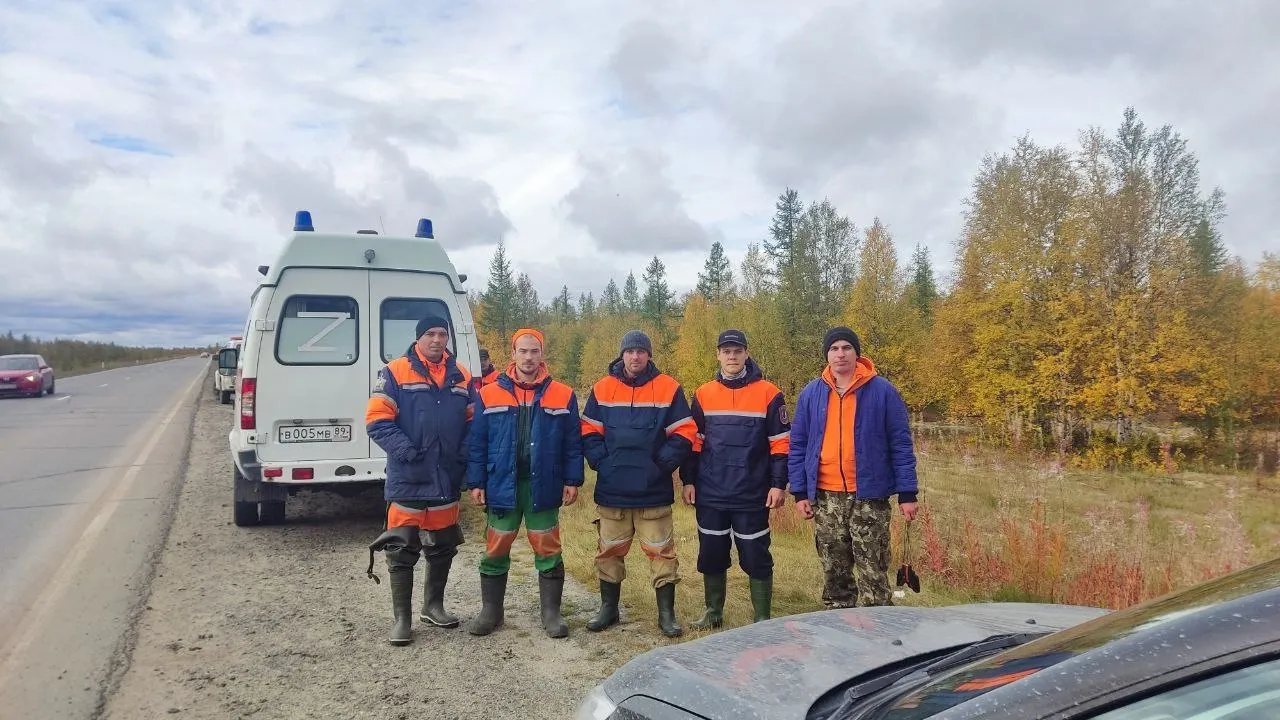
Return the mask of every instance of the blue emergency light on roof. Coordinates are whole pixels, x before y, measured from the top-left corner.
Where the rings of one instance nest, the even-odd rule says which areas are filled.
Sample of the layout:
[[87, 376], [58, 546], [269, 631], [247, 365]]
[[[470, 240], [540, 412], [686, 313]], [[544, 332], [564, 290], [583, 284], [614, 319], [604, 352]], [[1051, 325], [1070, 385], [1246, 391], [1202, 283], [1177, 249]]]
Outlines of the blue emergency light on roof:
[[314, 231], [311, 213], [305, 210], [296, 211], [295, 220], [294, 231]]
[[422, 238], [434, 238], [432, 222], [427, 218], [421, 218], [418, 223], [415, 237]]

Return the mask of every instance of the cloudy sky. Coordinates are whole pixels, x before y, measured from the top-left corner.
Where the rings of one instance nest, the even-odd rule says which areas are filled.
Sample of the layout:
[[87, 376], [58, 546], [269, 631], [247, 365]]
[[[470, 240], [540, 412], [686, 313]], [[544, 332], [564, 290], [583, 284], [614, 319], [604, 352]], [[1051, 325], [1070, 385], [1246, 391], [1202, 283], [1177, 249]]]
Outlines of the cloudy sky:
[[505, 238], [515, 261], [548, 297], [566, 282], [575, 294], [641, 269], [654, 252], [663, 256], [676, 288], [690, 288], [712, 241], [722, 240], [734, 260], [764, 235], [777, 193], [790, 184], [808, 201], [826, 196], [862, 227], [878, 215], [894, 233], [904, 259], [916, 242], [927, 244], [944, 274], [948, 269], [963, 199], [983, 154], [1005, 150], [1024, 132], [1045, 143], [1073, 143], [1080, 127], [1115, 128], [1128, 104], [1152, 127], [1170, 123], [1189, 139], [1206, 185], [1221, 185], [1227, 196], [1226, 242], [1249, 262], [1280, 246], [1280, 42], [1280, 4], [1266, 0], [1166, 1], [918, 0], [910, 3], [729, 0], [670, 2], [476, 0], [400, 1], [268, 0], [3, 0], [0, 11], [0, 325], [20, 332], [167, 344], [210, 342], [239, 330], [259, 264], [270, 263], [298, 208], [311, 209], [319, 230], [411, 232], [418, 216], [428, 216], [462, 272], [482, 286], [496, 241]]

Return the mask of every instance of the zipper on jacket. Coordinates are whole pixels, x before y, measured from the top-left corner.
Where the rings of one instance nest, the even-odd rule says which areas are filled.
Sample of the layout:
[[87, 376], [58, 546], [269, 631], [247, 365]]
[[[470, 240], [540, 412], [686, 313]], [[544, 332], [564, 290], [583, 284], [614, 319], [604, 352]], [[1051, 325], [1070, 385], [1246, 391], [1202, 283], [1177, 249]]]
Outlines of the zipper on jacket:
[[[843, 402], [844, 396], [837, 391], [839, 411], [838, 414], [838, 434], [839, 440], [838, 444], [840, 473], [842, 478], [842, 483], [844, 487], [844, 492], [849, 493], [847, 478], [843, 464]], [[846, 392], [851, 391], [848, 388]]]

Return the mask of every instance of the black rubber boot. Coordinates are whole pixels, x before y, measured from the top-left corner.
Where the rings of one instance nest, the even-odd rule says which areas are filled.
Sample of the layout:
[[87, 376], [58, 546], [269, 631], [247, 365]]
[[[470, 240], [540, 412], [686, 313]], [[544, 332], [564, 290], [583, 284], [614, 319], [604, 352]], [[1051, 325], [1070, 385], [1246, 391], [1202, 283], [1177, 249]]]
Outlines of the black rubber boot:
[[487, 575], [481, 574], [481, 586], [482, 608], [480, 612], [468, 626], [468, 633], [479, 636], [488, 635], [502, 625], [504, 620], [504, 603], [508, 574], [498, 575]]
[[547, 635], [552, 638], [563, 638], [568, 636], [569, 632], [568, 626], [561, 613], [564, 579], [564, 567], [560, 565], [539, 575], [540, 607], [542, 624]]
[[393, 645], [408, 645], [412, 640], [411, 630], [412, 618], [412, 598], [414, 578], [413, 566], [407, 567], [394, 567], [389, 569], [389, 583], [391, 591], [394, 622], [389, 635], [389, 642]]
[[452, 555], [441, 557], [435, 557], [427, 556], [427, 570], [424, 588], [425, 596], [420, 619], [438, 627], [447, 628], [456, 628], [460, 623], [459, 618], [448, 613], [443, 606], [444, 593], [453, 559]]
[[661, 630], [666, 637], [680, 637], [683, 633], [683, 628], [677, 623], [675, 608], [675, 583], [669, 583], [657, 589], [656, 594], [658, 610], [658, 623]]
[[726, 599], [727, 585], [727, 573], [704, 573], [704, 585], [705, 605], [706, 609], [702, 618], [691, 623], [691, 627], [698, 630], [707, 630], [721, 627], [723, 623], [723, 610]]
[[750, 582], [750, 595], [754, 613], [753, 622], [758, 622], [770, 619], [771, 613], [772, 579], [762, 580], [752, 578]]
[[586, 626], [589, 631], [598, 632], [617, 624], [620, 620], [619, 610], [620, 584], [601, 580], [600, 585], [601, 606], [597, 614]]

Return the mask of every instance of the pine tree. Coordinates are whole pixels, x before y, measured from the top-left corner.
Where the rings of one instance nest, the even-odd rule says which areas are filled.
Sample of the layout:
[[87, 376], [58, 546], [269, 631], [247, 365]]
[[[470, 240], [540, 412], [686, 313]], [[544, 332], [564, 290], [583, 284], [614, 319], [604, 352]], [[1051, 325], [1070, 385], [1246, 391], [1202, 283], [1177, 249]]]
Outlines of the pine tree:
[[633, 272], [629, 272], [625, 282], [622, 297], [622, 304], [624, 312], [631, 313], [640, 313], [642, 309], [642, 304], [637, 282]]
[[1208, 219], [1204, 218], [1198, 222], [1194, 231], [1190, 238], [1190, 246], [1194, 267], [1200, 275], [1207, 276], [1219, 273], [1226, 266], [1228, 255], [1219, 235]]
[[568, 290], [567, 285], [565, 285], [558, 296], [552, 301], [552, 314], [555, 320], [562, 322], [571, 322], [576, 318], [575, 309]]
[[727, 298], [732, 295], [734, 291], [732, 267], [724, 252], [723, 244], [717, 241], [712, 244], [710, 253], [705, 263], [703, 272], [698, 275], [697, 291], [710, 302], [715, 303]]
[[764, 250], [772, 263], [771, 274], [778, 277], [793, 260], [793, 246], [800, 228], [801, 216], [805, 212], [797, 191], [788, 186], [780, 195], [775, 205], [775, 213], [770, 229], [769, 237], [764, 242]]
[[515, 284], [516, 305], [514, 315], [518, 325], [513, 330], [523, 327], [535, 327], [541, 324], [542, 308], [537, 292], [526, 273], [520, 273]]
[[926, 323], [932, 319], [933, 306], [938, 297], [938, 292], [928, 248], [918, 243], [912, 256], [909, 270], [911, 278], [908, 288], [909, 301], [919, 315]]
[[754, 298], [770, 290], [770, 270], [767, 256], [758, 243], [751, 243], [741, 264], [742, 284], [742, 294], [748, 298]]
[[597, 311], [597, 306], [592, 292], [580, 293], [578, 300], [578, 316], [583, 320], [589, 321], [594, 319]]
[[505, 250], [505, 243], [500, 241], [490, 263], [488, 285], [481, 299], [482, 313], [485, 328], [496, 333], [504, 341], [516, 327], [518, 295], [512, 267]]
[[600, 306], [604, 315], [615, 317], [624, 313], [624, 303], [621, 294], [615, 281], [611, 278], [602, 295]]
[[664, 328], [671, 313], [674, 298], [674, 294], [669, 288], [666, 278], [665, 264], [655, 255], [646, 267], [643, 277], [646, 289], [641, 304], [641, 315], [659, 328]]

